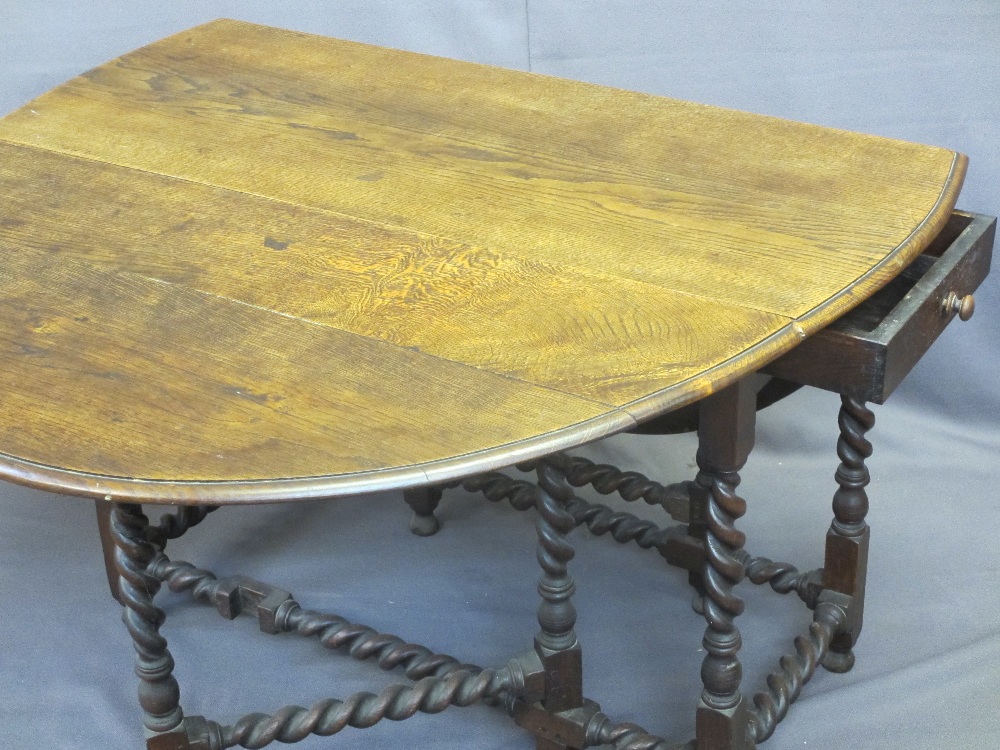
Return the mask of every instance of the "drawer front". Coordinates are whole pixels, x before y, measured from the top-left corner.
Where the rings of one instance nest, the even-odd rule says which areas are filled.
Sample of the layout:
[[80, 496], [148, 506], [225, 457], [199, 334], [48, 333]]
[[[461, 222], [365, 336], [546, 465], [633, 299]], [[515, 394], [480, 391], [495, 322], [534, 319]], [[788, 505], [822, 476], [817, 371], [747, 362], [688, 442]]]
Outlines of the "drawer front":
[[899, 278], [835, 322], [765, 368], [765, 373], [803, 384], [847, 394], [882, 404], [956, 315], [958, 303], [977, 289], [989, 272], [995, 233], [996, 218], [956, 211], [943, 232], [913, 264], [903, 271]]

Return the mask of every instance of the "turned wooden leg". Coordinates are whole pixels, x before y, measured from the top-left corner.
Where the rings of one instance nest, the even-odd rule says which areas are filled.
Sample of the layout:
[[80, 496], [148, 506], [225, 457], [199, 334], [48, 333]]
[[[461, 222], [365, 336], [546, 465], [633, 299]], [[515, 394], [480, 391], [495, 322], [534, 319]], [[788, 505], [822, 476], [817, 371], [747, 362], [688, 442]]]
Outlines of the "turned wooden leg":
[[440, 528], [440, 523], [434, 513], [442, 497], [442, 488], [432, 486], [404, 490], [404, 500], [413, 512], [409, 526], [412, 533], [421, 536], [430, 536], [436, 533]]
[[179, 700], [179, 687], [172, 673], [174, 663], [164, 637], [158, 633], [166, 614], [153, 604], [153, 597], [160, 587], [160, 581], [147, 571], [156, 550], [145, 538], [149, 522], [138, 504], [117, 503], [111, 506], [110, 533], [113, 540], [115, 563], [119, 577], [118, 590], [123, 606], [123, 620], [134, 642], [136, 657], [136, 673], [140, 679], [139, 702], [143, 710], [143, 722], [147, 730], [147, 750], [190, 750]]
[[[584, 704], [582, 681], [582, 652], [575, 633], [576, 612], [572, 602], [575, 585], [566, 565], [575, 555], [565, 536], [575, 527], [575, 521], [565, 506], [574, 495], [561, 470], [543, 461], [538, 467], [537, 515], [538, 557], [543, 573], [538, 585], [538, 592], [541, 598], [537, 614], [540, 629], [533, 644], [546, 673], [545, 690], [542, 706], [548, 712], [557, 713], [579, 708]], [[540, 737], [536, 739], [536, 750], [563, 750], [571, 746]]]
[[748, 750], [753, 746], [748, 734], [750, 718], [747, 704], [739, 689], [743, 672], [737, 653], [741, 646], [741, 635], [733, 620], [744, 610], [744, 602], [732, 591], [745, 575], [744, 565], [735, 554], [744, 546], [745, 536], [735, 528], [735, 521], [745, 513], [746, 503], [735, 492], [740, 480], [738, 472], [744, 465], [753, 446], [756, 408], [756, 388], [753, 380], [743, 380], [703, 400], [700, 407], [697, 489], [694, 493], [692, 530], [704, 537], [707, 558], [703, 573], [703, 612], [707, 622], [703, 643], [706, 652], [701, 671], [703, 687], [696, 715], [696, 745], [699, 750]]
[[833, 498], [834, 519], [826, 537], [823, 583], [824, 593], [831, 592], [831, 601], [839, 594], [848, 614], [846, 626], [834, 638], [823, 666], [832, 672], [847, 672], [854, 664], [853, 644], [858, 640], [862, 627], [870, 531], [865, 519], [870, 506], [865, 488], [871, 479], [864, 460], [872, 455], [872, 445], [864, 436], [875, 424], [874, 413], [866, 408], [864, 401], [844, 395], [839, 414], [840, 435], [836, 450], [841, 461], [835, 476], [839, 487]]

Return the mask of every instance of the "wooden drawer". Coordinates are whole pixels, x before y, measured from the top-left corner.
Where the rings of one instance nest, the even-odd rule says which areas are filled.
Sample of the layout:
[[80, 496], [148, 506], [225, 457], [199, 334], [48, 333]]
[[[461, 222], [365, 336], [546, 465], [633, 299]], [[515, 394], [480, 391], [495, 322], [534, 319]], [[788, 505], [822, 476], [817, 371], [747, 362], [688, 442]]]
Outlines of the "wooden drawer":
[[[920, 256], [887, 286], [833, 323], [766, 367], [762, 372], [793, 382], [847, 394], [882, 404], [959, 311], [963, 299], [977, 288], [989, 272], [996, 225], [995, 217], [955, 211], [942, 232]], [[971, 313], [971, 300], [967, 300], [964, 312]]]

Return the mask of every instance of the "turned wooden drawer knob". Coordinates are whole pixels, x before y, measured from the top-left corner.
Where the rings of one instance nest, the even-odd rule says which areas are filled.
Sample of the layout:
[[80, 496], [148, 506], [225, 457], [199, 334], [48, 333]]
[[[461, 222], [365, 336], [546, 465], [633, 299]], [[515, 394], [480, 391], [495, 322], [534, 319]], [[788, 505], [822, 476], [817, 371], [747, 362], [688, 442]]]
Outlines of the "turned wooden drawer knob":
[[949, 292], [943, 303], [943, 310], [945, 314], [957, 313], [959, 318], [963, 321], [968, 321], [974, 313], [975, 309], [975, 301], [973, 295], [967, 295], [963, 297], [959, 297], [955, 292]]

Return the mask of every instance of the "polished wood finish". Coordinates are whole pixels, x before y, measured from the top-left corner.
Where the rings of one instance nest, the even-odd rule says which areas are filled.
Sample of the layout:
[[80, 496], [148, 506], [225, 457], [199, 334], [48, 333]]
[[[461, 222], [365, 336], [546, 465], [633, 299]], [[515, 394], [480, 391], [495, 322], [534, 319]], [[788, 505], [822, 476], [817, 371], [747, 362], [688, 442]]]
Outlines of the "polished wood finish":
[[[583, 705], [582, 650], [575, 631], [576, 611], [572, 601], [575, 583], [568, 571], [568, 564], [576, 553], [565, 537], [577, 524], [565, 505], [573, 498], [572, 489], [566, 481], [561, 468], [543, 461], [537, 469], [538, 485], [536, 503], [537, 515], [536, 528], [538, 540], [537, 558], [543, 572], [537, 588], [541, 600], [536, 614], [540, 629], [534, 640], [534, 648], [541, 662], [546, 675], [544, 696], [540, 703], [548, 713], [558, 713], [579, 708]], [[570, 747], [582, 750], [583, 745], [553, 744], [543, 737], [536, 745], [538, 750], [553, 750]]]
[[167, 615], [152, 602], [162, 583], [148, 570], [158, 550], [144, 538], [150, 522], [138, 504], [113, 504], [110, 516], [110, 532], [113, 540], [115, 561], [119, 576], [118, 598], [123, 605], [122, 617], [135, 646], [135, 671], [140, 681], [138, 696], [143, 712], [143, 723], [149, 736], [162, 736], [148, 746], [148, 750], [160, 750], [175, 747], [186, 750], [183, 711], [180, 706], [180, 688], [173, 674], [174, 663], [165, 638], [158, 632]]
[[[396, 348], [408, 348], [514, 379], [601, 402], [603, 411], [700, 372], [711, 357], [735, 356], [785, 322], [783, 318], [605, 275], [568, 268], [407, 231], [361, 222], [243, 194], [74, 158], [0, 143], [0, 192], [8, 193], [8, 210], [17, 219], [0, 234], [16, 246], [34, 246], [44, 236], [48, 253], [177, 285], [385, 342], [384, 357], [390, 361]], [[698, 326], [675, 324], [686, 317], [717, 332], [714, 339], [700, 338]], [[71, 207], [53, 204], [52, 193], [79, 194]]]
[[745, 568], [740, 556], [746, 537], [734, 524], [745, 513], [746, 503], [736, 492], [740, 479], [739, 472], [747, 461], [754, 444], [757, 394], [763, 384], [763, 378], [754, 375], [704, 399], [700, 404], [697, 462], [699, 469], [692, 498], [691, 530], [704, 540], [705, 555], [701, 585], [696, 589], [702, 598], [702, 608], [707, 624], [702, 643], [705, 653], [701, 669], [703, 688], [696, 712], [696, 750], [750, 750], [748, 702], [741, 692], [742, 668], [738, 655], [743, 640], [734, 619], [744, 611], [744, 602], [733, 590], [745, 577]]
[[767, 366], [763, 371], [797, 383], [822, 388], [880, 404], [884, 402], [953, 319], [968, 320], [974, 311], [973, 291], [978, 288], [990, 270], [996, 227], [995, 217], [956, 211], [943, 231], [919, 257], [889, 284], [843, 317]]
[[823, 574], [824, 597], [832, 592], [835, 601], [841, 601], [839, 595], [850, 598], [846, 603], [847, 621], [842, 631], [833, 638], [824, 666], [833, 671], [844, 672], [853, 667], [854, 657], [851, 650], [862, 630], [870, 537], [870, 528], [865, 520], [870, 506], [866, 488], [870, 481], [870, 474], [865, 462], [872, 455], [873, 447], [865, 434], [875, 426], [875, 415], [861, 400], [844, 395], [838, 418], [840, 436], [837, 443], [837, 453], [841, 460], [835, 476], [839, 486], [833, 500], [834, 519], [827, 534]]
[[169, 38], [75, 78], [0, 121], [0, 229], [3, 369], [0, 476], [57, 491], [114, 499], [223, 503], [340, 495], [441, 481], [543, 455], [618, 431], [714, 392], [771, 361], [884, 285], [924, 249], [948, 219], [964, 175], [966, 158], [948, 151], [601, 87], [219, 20]]
[[461, 440], [467, 451], [490, 447], [490, 441], [513, 442], [543, 432], [552, 418], [574, 424], [601, 415], [594, 403], [401, 348], [387, 361], [380, 343], [333, 328], [314, 325], [195, 290], [30, 249], [7, 257], [0, 273], [1, 342], [8, 354], [0, 373], [6, 408], [33, 417], [30, 430], [18, 425], [10, 413], [0, 424], [0, 442], [6, 452], [78, 471], [122, 477], [141, 476], [162, 480], [267, 479], [279, 468], [289, 476], [308, 476], [319, 467], [346, 473], [406, 466], [450, 457]]

